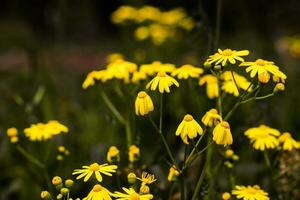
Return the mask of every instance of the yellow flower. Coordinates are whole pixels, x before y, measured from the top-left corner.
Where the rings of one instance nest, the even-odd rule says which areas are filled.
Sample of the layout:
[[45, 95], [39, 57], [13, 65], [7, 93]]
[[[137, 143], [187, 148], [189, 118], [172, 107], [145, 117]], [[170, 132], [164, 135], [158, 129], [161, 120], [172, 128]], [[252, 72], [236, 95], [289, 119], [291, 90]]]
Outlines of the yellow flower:
[[271, 74], [278, 77], [284, 81], [287, 78], [285, 74], [279, 70], [279, 67], [274, 64], [274, 62], [269, 61], [261, 59], [258, 59], [254, 62], [244, 62], [239, 65], [242, 66], [247, 66], [246, 71], [248, 73], [250, 73], [250, 77], [252, 78], [258, 75], [258, 78], [260, 82], [264, 83], [268, 82], [270, 78], [270, 74]]
[[116, 24], [122, 23], [129, 20], [135, 20], [138, 13], [137, 9], [133, 7], [129, 6], [122, 6], [117, 9], [117, 10], [112, 13], [111, 18], [112, 22]]
[[134, 83], [137, 83], [142, 80], [145, 80], [147, 78], [147, 74], [145, 72], [141, 71], [137, 71], [135, 72], [134, 72], [132, 76], [132, 80], [130, 80]]
[[246, 200], [269, 200], [268, 193], [261, 189], [258, 185], [253, 185], [255, 186], [235, 186], [235, 188], [236, 189], [232, 190], [232, 194], [236, 196], [236, 198]]
[[206, 92], [209, 99], [211, 99], [215, 98], [219, 96], [219, 90], [218, 81], [217, 77], [216, 77], [212, 75], [204, 75], [206, 76], [201, 77], [199, 81], [199, 85], [201, 86], [205, 84], [206, 82]]
[[162, 72], [158, 72], [156, 77], [155, 77], [148, 83], [146, 87], [147, 89], [150, 88], [152, 90], [156, 90], [158, 86], [158, 88], [160, 93], [164, 93], [165, 92], [169, 93], [170, 91], [169, 86], [170, 88], [173, 84], [178, 87], [179, 87], [179, 83], [173, 78], [165, 73], [166, 72], [160, 71]]
[[111, 75], [113, 78], [120, 79], [124, 80], [125, 83], [128, 83], [130, 80], [130, 73], [135, 73], [133, 72], [137, 71], [137, 65], [134, 63], [119, 59], [114, 62], [111, 63], [107, 65], [107, 73]]
[[52, 179], [52, 184], [55, 186], [60, 185], [62, 182], [62, 178], [59, 176], [54, 176]]
[[151, 194], [138, 194], [133, 188], [129, 188], [129, 189], [123, 187], [122, 189], [126, 192], [125, 193], [117, 192], [115, 192], [113, 196], [117, 199], [115, 200], [149, 200], [153, 199], [153, 195]]
[[95, 184], [93, 188], [89, 193], [87, 197], [83, 198], [83, 200], [112, 200], [111, 195], [112, 197], [112, 193], [107, 189], [99, 184]]
[[149, 26], [149, 30], [150, 34], [153, 44], [157, 45], [161, 45], [163, 43], [174, 34], [172, 30], [172, 29], [167, 26], [165, 26], [161, 24], [152, 24]]
[[221, 144], [225, 146], [230, 145], [234, 142], [233, 141], [232, 135], [230, 130], [230, 126], [228, 122], [224, 121], [223, 121], [216, 125], [216, 126], [213, 130], [213, 139], [216, 143], [217, 144]]
[[187, 16], [187, 15], [184, 9], [180, 8], [176, 8], [171, 10], [163, 12], [161, 15], [160, 23], [167, 25], [173, 26], [176, 25]]
[[153, 174], [148, 174], [147, 172], [143, 172], [142, 175], [142, 177], [141, 178], [137, 177], [136, 179], [140, 180], [142, 183], [142, 185], [151, 184], [156, 181], [156, 180]]
[[83, 90], [84, 89], [88, 89], [87, 88], [94, 85], [95, 84], [95, 80], [101, 80], [102, 82], [106, 82], [108, 80], [113, 78], [112, 74], [110, 73], [106, 70], [100, 70], [98, 71], [93, 71], [88, 74], [82, 85]]
[[291, 150], [295, 149], [299, 149], [300, 147], [300, 143], [296, 141], [292, 138], [291, 134], [287, 132], [283, 133], [278, 139], [280, 143], [282, 143], [283, 150], [291, 151]]
[[[251, 86], [249, 89], [249, 87], [251, 83], [244, 77], [240, 75], [235, 72], [233, 72], [233, 77], [232, 74], [230, 71], [225, 71], [221, 76], [221, 78], [225, 81], [223, 81], [221, 89], [225, 91], [227, 93], [232, 94], [235, 96], [239, 96], [239, 91], [237, 87], [237, 85], [240, 89], [250, 91], [252, 90]], [[234, 75], [234, 80], [233, 78]]]
[[179, 136], [180, 134], [181, 138], [185, 144], [189, 144], [188, 139], [192, 139], [196, 137], [197, 137], [197, 133], [202, 136], [203, 130], [200, 125], [199, 125], [197, 121], [195, 121], [193, 117], [191, 115], [187, 114], [188, 115], [185, 115], [182, 121], [179, 125], [176, 131], [176, 135]]
[[145, 26], [140, 26], [142, 27], [139, 27], [135, 30], [134, 35], [137, 40], [144, 40], [148, 38], [149, 38], [150, 34], [150, 32], [149, 28]]
[[108, 55], [106, 59], [107, 61], [107, 63], [111, 63], [116, 61], [119, 60], [124, 60], [124, 56], [120, 53], [112, 53]]
[[84, 182], [88, 181], [88, 180], [94, 173], [98, 182], [100, 182], [102, 181], [102, 177], [101, 173], [108, 176], [112, 176], [112, 173], [115, 173], [117, 168], [117, 166], [115, 165], [111, 165], [105, 164], [99, 165], [98, 163], [94, 163], [88, 166], [83, 166], [82, 168], [84, 169], [75, 169], [73, 173], [71, 174], [75, 175], [79, 174], [76, 179], [80, 179], [84, 177]]
[[225, 156], [228, 158], [230, 158], [234, 155], [234, 151], [231, 149], [227, 149], [225, 152]]
[[34, 141], [38, 141], [47, 140], [51, 138], [56, 135], [60, 134], [64, 132], [66, 133], [68, 132], [68, 128], [62, 124], [57, 121], [53, 120], [52, 120], [45, 124], [44, 123], [32, 124], [29, 128], [25, 128], [24, 130], [25, 136], [29, 138], [29, 140]]
[[251, 143], [253, 143], [253, 148], [259, 150], [263, 151], [266, 149], [272, 149], [276, 148], [279, 144], [279, 142], [276, 137], [280, 135], [280, 132], [277, 130], [269, 127], [265, 125], [261, 125], [258, 127], [251, 128], [246, 131], [245, 130], [245, 135], [249, 138]]
[[226, 192], [222, 194], [222, 200], [230, 200], [231, 196], [230, 193]]
[[175, 181], [176, 179], [180, 174], [180, 173], [176, 168], [174, 165], [170, 167], [168, 175], [168, 178], [167, 178], [169, 182]]
[[159, 61], [155, 61], [150, 64], [144, 64], [140, 66], [140, 71], [145, 73], [150, 76], [154, 75], [154, 74], [162, 71], [166, 73], [170, 73], [175, 69], [175, 65], [174, 64], [166, 63], [162, 63]]
[[204, 71], [203, 69], [192, 66], [193, 65], [185, 64], [187, 65], [182, 65], [181, 67], [174, 70], [171, 74], [174, 78], [176, 75], [178, 79], [188, 79], [190, 77], [194, 78], [198, 78]]
[[139, 115], [143, 116], [154, 110], [153, 102], [152, 101], [150, 97], [146, 92], [142, 91], [140, 91], [137, 96], [135, 103], [135, 112], [139, 117]]
[[7, 131], [7, 136], [10, 137], [14, 137], [18, 135], [18, 130], [14, 127], [10, 127], [12, 128], [8, 128]]
[[47, 191], [42, 191], [40, 195], [41, 199], [43, 199], [47, 200], [52, 199], [51, 196], [51, 194]]
[[247, 50], [238, 51], [229, 49], [225, 49], [225, 50], [218, 49], [218, 52], [213, 55], [209, 56], [209, 57], [206, 62], [210, 64], [215, 63], [215, 65], [222, 64], [220, 65], [224, 66], [229, 63], [234, 64], [235, 64], [237, 60], [242, 62], [245, 60], [241, 57], [243, 56], [247, 56], [249, 53], [249, 51]]
[[210, 110], [206, 112], [204, 116], [203, 116], [201, 120], [204, 125], [210, 127], [212, 127], [217, 124], [217, 123], [222, 121], [222, 117], [219, 115], [217, 110], [215, 109], [210, 109]]
[[161, 12], [158, 8], [151, 6], [144, 6], [138, 10], [138, 15], [137, 13], [136, 21], [140, 23], [146, 21], [156, 21], [160, 19], [160, 16]]
[[139, 157], [140, 153], [140, 149], [135, 145], [131, 145], [129, 148], [129, 152], [128, 153], [129, 157], [129, 161], [132, 162], [136, 161]]
[[119, 161], [119, 153], [120, 153], [119, 149], [115, 146], [111, 146], [108, 151], [107, 154], [107, 160], [110, 164], [111, 163], [115, 161]]

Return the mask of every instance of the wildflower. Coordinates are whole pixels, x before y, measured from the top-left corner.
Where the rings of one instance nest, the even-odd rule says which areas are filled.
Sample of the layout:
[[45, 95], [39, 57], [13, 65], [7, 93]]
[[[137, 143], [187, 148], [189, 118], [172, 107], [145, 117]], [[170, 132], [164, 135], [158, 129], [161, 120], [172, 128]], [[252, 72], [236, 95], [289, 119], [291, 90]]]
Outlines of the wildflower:
[[66, 195], [70, 192], [68, 188], [62, 188], [61, 187], [60, 192], [62, 195]]
[[219, 90], [218, 81], [217, 77], [216, 77], [213, 75], [206, 75], [202, 77], [201, 77], [199, 81], [199, 85], [201, 86], [205, 84], [206, 82], [206, 92], [209, 99], [211, 99], [215, 98], [219, 96]]
[[222, 121], [222, 117], [219, 115], [217, 110], [215, 109], [210, 109], [210, 110], [206, 112], [204, 116], [203, 116], [201, 120], [204, 125], [209, 127], [213, 127], [215, 125], [219, 122]]
[[14, 137], [18, 135], [18, 130], [14, 127], [10, 127], [12, 128], [8, 128], [7, 131], [7, 136], [10, 137]]
[[251, 128], [245, 131], [245, 135], [249, 138], [251, 143], [253, 143], [254, 150], [255, 149], [263, 151], [266, 149], [272, 149], [276, 148], [279, 144], [279, 143], [276, 137], [280, 135], [280, 132], [277, 130], [269, 127], [265, 125], [261, 125], [258, 127]]
[[129, 154], [128, 152], [129, 156], [129, 161], [132, 162], [136, 161], [138, 158], [140, 154], [140, 149], [135, 145], [131, 145], [129, 148]]
[[94, 85], [96, 80], [101, 80], [99, 81], [106, 82], [108, 80], [113, 78], [112, 74], [110, 73], [106, 70], [101, 70], [97, 71], [95, 70], [88, 73], [88, 74], [82, 85], [83, 90], [84, 89], [88, 89], [87, 88]]
[[154, 74], [162, 71], [166, 73], [170, 73], [175, 69], [175, 65], [174, 64], [166, 63], [162, 63], [159, 61], [155, 61], [150, 64], [144, 64], [140, 66], [140, 71], [145, 73], [150, 76], [154, 75]]
[[230, 145], [234, 142], [233, 141], [232, 135], [230, 130], [230, 126], [228, 122], [224, 121], [223, 121], [216, 125], [216, 126], [213, 130], [213, 139], [216, 143], [217, 144], [221, 144], [225, 146]]
[[58, 149], [58, 151], [62, 153], [66, 151], [64, 150], [66, 150], [64, 146], [59, 146]]
[[159, 9], [152, 6], [144, 6], [139, 9], [138, 8], [137, 18], [136, 16], [136, 21], [138, 21], [140, 23], [146, 21], [156, 21], [160, 19], [161, 11]]
[[247, 50], [238, 51], [229, 49], [225, 49], [225, 50], [218, 49], [218, 52], [213, 55], [209, 56], [209, 57], [206, 62], [211, 64], [214, 63], [216, 64], [214, 65], [222, 64], [220, 65], [224, 66], [229, 63], [234, 64], [235, 64], [237, 60], [242, 62], [245, 60], [241, 57], [243, 56], [247, 56], [249, 53], [249, 51]]
[[204, 71], [203, 69], [192, 66], [193, 65], [185, 64], [187, 65], [182, 65], [181, 67], [174, 70], [171, 74], [174, 78], [176, 75], [178, 79], [188, 79], [190, 77], [194, 78], [198, 78]]
[[99, 184], [96, 184], [93, 188], [89, 193], [87, 197], [83, 198], [83, 200], [112, 200], [111, 195], [112, 197], [112, 193], [107, 189]]
[[141, 178], [137, 177], [136, 179], [140, 180], [142, 183], [142, 185], [146, 185], [149, 184], [147, 185], [151, 184], [156, 181], [156, 180], [153, 174], [150, 174], [146, 172], [144, 172], [143, 171], [142, 176]]
[[238, 199], [249, 200], [249, 199], [254, 200], [269, 200], [268, 193], [261, 189], [258, 185], [253, 185], [255, 186], [235, 186], [235, 188], [236, 189], [232, 190], [232, 194], [236, 196]]
[[275, 76], [280, 77], [283, 81], [287, 78], [285, 74], [279, 70], [279, 67], [274, 64], [274, 62], [269, 61], [261, 59], [258, 59], [254, 62], [244, 62], [239, 65], [241, 66], [245, 66], [247, 67], [246, 70], [247, 73], [250, 73], [250, 77], [252, 78], [258, 75], [258, 80], [263, 83], [264, 83], [268, 82], [270, 78], [270, 74], [274, 75]]
[[110, 164], [111, 163], [115, 161], [119, 161], [120, 157], [119, 159], [119, 152], [120, 152], [118, 148], [115, 146], [111, 146], [108, 151], [107, 154], [107, 160]]
[[282, 83], [277, 83], [274, 88], [273, 91], [273, 92], [284, 91], [285, 89], [285, 85]]
[[291, 150], [295, 149], [299, 149], [300, 147], [300, 143], [296, 141], [292, 138], [291, 134], [287, 132], [284, 133], [280, 136], [278, 140], [279, 140], [280, 144], [281, 142], [283, 146], [283, 150], [291, 151]]
[[42, 191], [40, 195], [41, 199], [50, 200], [51, 198], [51, 194], [47, 191]]
[[117, 10], [112, 13], [111, 18], [112, 22], [116, 24], [123, 23], [126, 21], [133, 21], [135, 20], [138, 13], [137, 9], [133, 7], [129, 6], [122, 6], [117, 9]]
[[152, 101], [150, 97], [146, 92], [142, 91], [140, 91], [137, 96], [135, 103], [135, 112], [139, 117], [139, 115], [143, 116], [154, 110], [153, 102]]
[[156, 77], [151, 80], [147, 85], [146, 87], [147, 89], [150, 88], [152, 90], [156, 90], [157, 86], [158, 88], [160, 93], [164, 93], [165, 92], [169, 93], [170, 91], [169, 87], [173, 85], [173, 84], [178, 87], [179, 87], [179, 83], [173, 78], [165, 73], [166, 72], [160, 71], [162, 72], [158, 72]]
[[131, 81], [134, 83], [137, 83], [142, 80], [145, 80], [147, 77], [146, 73], [142, 71], [137, 71], [133, 73]]
[[151, 39], [154, 44], [156, 45], [160, 45], [166, 41], [167, 39], [171, 37], [173, 33], [172, 29], [168, 27], [161, 24], [155, 23], [156, 24], [152, 24], [149, 26]]
[[150, 189], [149, 186], [145, 185], [141, 185], [140, 189], [140, 193], [142, 194], [146, 194], [150, 193]]
[[134, 35], [137, 40], [143, 40], [147, 39], [150, 35], [150, 32], [148, 27], [144, 26], [140, 27], [139, 27], [135, 30]]
[[191, 115], [188, 114], [184, 116], [183, 120], [179, 125], [176, 131], [176, 135], [179, 136], [180, 134], [181, 138], [185, 144], [189, 144], [187, 138], [192, 139], [196, 137], [197, 137], [197, 132], [200, 136], [203, 132], [203, 130], [199, 124], [194, 119]]
[[115, 192], [113, 196], [117, 199], [115, 200], [149, 200], [153, 199], [153, 195], [151, 194], [139, 194], [132, 188], [126, 189], [128, 188], [123, 187], [122, 189], [126, 192], [125, 193], [117, 192]]
[[128, 182], [131, 184], [135, 183], [135, 182], [137, 178], [135, 174], [133, 173], [129, 173], [127, 177]]
[[65, 186], [69, 188], [73, 186], [74, 182], [73, 180], [69, 179], [68, 178], [65, 182]]
[[34, 141], [38, 141], [47, 140], [51, 138], [56, 135], [60, 134], [64, 132], [66, 133], [68, 132], [68, 128], [62, 124], [57, 121], [53, 120], [49, 120], [45, 125], [44, 123], [32, 124], [29, 128], [25, 128], [24, 130], [25, 136], [29, 138], [29, 140]]
[[235, 96], [240, 96], [238, 87], [239, 88], [246, 91], [251, 91], [252, 88], [250, 87], [251, 83], [244, 77], [240, 75], [235, 72], [225, 71], [221, 76], [221, 78], [225, 81], [223, 81], [221, 89], [223, 90], [227, 93], [232, 94]]
[[169, 182], [175, 181], [176, 179], [180, 174], [180, 173], [176, 168], [174, 165], [170, 167], [168, 175], [168, 178], [167, 178]]
[[225, 156], [228, 158], [230, 158], [234, 155], [234, 151], [231, 149], [227, 149], [225, 152]]
[[117, 168], [117, 166], [115, 165], [111, 165], [105, 164], [99, 165], [98, 163], [94, 163], [88, 166], [83, 166], [82, 168], [84, 169], [75, 169], [73, 173], [71, 174], [75, 175], [79, 174], [76, 179], [80, 179], [84, 177], [84, 182], [88, 181], [88, 180], [94, 173], [98, 182], [100, 182], [102, 181], [102, 177], [101, 173], [108, 176], [112, 176], [112, 173], [115, 173]]
[[136, 70], [137, 72], [137, 65], [134, 63], [128, 61], [122, 60], [119, 59], [114, 62], [111, 63], [107, 65], [107, 69], [106, 70], [109, 75], [113, 78], [120, 79], [120, 80], [124, 80], [125, 83], [128, 83], [130, 80], [130, 74], [135, 72]]
[[226, 192], [222, 194], [222, 200], [230, 200], [231, 196], [230, 193]]
[[106, 59], [107, 61], [107, 63], [112, 63], [118, 60], [124, 60], [124, 56], [120, 53], [111, 53], [113, 54], [109, 54]]
[[184, 9], [180, 8], [176, 8], [162, 13], [161, 16], [161, 21], [159, 21], [163, 24], [172, 26], [176, 25], [185, 18], [186, 18], [187, 15]]
[[18, 136], [14, 136], [10, 138], [10, 142], [14, 144], [18, 142], [19, 140]]

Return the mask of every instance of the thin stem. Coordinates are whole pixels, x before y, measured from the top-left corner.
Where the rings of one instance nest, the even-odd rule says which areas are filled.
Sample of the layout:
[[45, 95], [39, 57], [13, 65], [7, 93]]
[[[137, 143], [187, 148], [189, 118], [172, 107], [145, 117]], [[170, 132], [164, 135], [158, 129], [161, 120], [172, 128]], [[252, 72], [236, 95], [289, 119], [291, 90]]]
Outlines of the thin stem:
[[270, 168], [271, 166], [269, 158], [267, 151], [264, 151], [264, 155], [265, 161], [268, 167]]
[[192, 197], [192, 200], [196, 200], [198, 196], [199, 191], [201, 187], [202, 183], [204, 179], [205, 174], [208, 163], [207, 160], [203, 168], [199, 178], [197, 182], [197, 184]]
[[188, 156], [185, 163], [186, 165], [189, 161], [190, 163], [190, 160], [194, 154], [195, 152], [198, 148], [198, 147], [200, 144], [206, 132], [206, 128], [205, 128], [202, 135], [200, 137], [194, 147], [191, 152]]
[[111, 111], [115, 116], [122, 124], [126, 124], [126, 120], [124, 118], [117, 109], [112, 102], [103, 89], [104, 88], [101, 88], [100, 93], [104, 101], [104, 102]]
[[214, 46], [216, 51], [217, 46], [218, 48], [219, 43], [220, 33], [221, 17], [222, 4], [222, 0], [218, 0], [217, 3], [217, 15], [216, 20], [215, 35], [215, 41]]
[[128, 121], [125, 125], [126, 133], [126, 137], [127, 147], [129, 148], [132, 143], [132, 134], [131, 130], [130, 121]]
[[200, 151], [194, 156], [192, 157], [190, 163], [187, 162], [186, 167], [187, 167], [191, 166], [193, 162], [194, 162], [196, 157], [199, 155], [200, 155], [207, 150], [210, 146], [211, 144], [212, 146], [213, 142], [210, 142], [209, 144]]
[[241, 104], [242, 104], [255, 100], [262, 100], [270, 97], [274, 95], [274, 93], [270, 93], [270, 94], [263, 96], [250, 98], [246, 100], [241, 102]]
[[16, 146], [16, 147], [19, 152], [29, 161], [38, 167], [42, 169], [46, 168], [44, 167], [46, 166], [42, 163], [28, 152], [19, 145]]
[[234, 82], [239, 94], [241, 93], [239, 92], [241, 92], [239, 87], [238, 86], [236, 79], [235, 79], [233, 71], [231, 69], [231, 74]]
[[160, 132], [162, 132], [162, 128], [163, 116], [163, 93], [161, 93], [160, 96], [160, 113], [159, 128]]

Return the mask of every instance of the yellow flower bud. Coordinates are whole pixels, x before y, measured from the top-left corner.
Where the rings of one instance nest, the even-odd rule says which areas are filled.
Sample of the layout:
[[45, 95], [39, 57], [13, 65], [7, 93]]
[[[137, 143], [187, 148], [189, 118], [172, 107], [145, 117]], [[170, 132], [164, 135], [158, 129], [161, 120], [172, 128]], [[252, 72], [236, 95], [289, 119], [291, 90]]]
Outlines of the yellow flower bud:
[[111, 146], [108, 151], [107, 154], [107, 161], [111, 163], [114, 162], [119, 161], [119, 149], [115, 146]]
[[56, 158], [58, 161], [61, 161], [65, 158], [61, 155], [57, 155]]
[[58, 149], [58, 151], [62, 153], [66, 150], [64, 146], [59, 146]]
[[65, 182], [65, 186], [69, 188], [72, 187], [72, 186], [74, 182], [73, 180], [69, 179], [68, 178]]
[[270, 74], [268, 72], [265, 72], [258, 74], [258, 78], [259, 82], [263, 83], [264, 84], [268, 83], [270, 79]]
[[232, 159], [235, 161], [239, 160], [239, 156], [237, 155], [233, 155]]
[[10, 142], [14, 144], [18, 142], [19, 140], [20, 139], [16, 136], [14, 136], [10, 138]]
[[129, 183], [131, 184], [135, 183], [136, 179], [136, 175], [133, 173], [129, 173], [127, 177]]
[[205, 68], [210, 68], [211, 67], [211, 63], [207, 62], [205, 62], [204, 65]]
[[52, 184], [56, 186], [62, 183], [62, 181], [61, 177], [57, 176], [55, 176], [54, 178], [53, 176], [52, 183]]
[[273, 91], [276, 92], [280, 91], [284, 91], [285, 89], [285, 85], [282, 83], [277, 83], [275, 86]]
[[228, 149], [227, 151], [226, 149], [225, 155], [227, 158], [231, 158], [234, 154], [234, 151], [230, 149]]
[[227, 161], [223, 163], [225, 164], [224, 165], [229, 168], [233, 168], [233, 164], [231, 162]]
[[12, 128], [7, 129], [7, 136], [9, 137], [13, 137], [18, 135], [18, 130], [14, 127], [10, 127]]
[[51, 199], [51, 194], [47, 191], [42, 191], [40, 195], [41, 198], [47, 200]]
[[231, 197], [230, 193], [226, 192], [222, 194], [222, 200], [229, 200]]
[[61, 188], [60, 193], [63, 195], [67, 195], [69, 193], [69, 189], [67, 188]]
[[142, 185], [140, 188], [140, 193], [142, 194], [146, 194], [150, 193], [150, 188], [146, 185]]
[[63, 195], [62, 194], [58, 194], [56, 198], [58, 199], [58, 200], [63, 198]]

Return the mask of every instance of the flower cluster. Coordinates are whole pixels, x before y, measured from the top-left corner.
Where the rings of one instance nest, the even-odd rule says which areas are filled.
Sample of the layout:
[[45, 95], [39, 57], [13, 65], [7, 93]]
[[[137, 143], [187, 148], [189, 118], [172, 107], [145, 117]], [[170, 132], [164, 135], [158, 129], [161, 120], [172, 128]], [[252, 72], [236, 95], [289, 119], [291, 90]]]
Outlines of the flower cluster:
[[140, 8], [129, 6], [124, 5], [118, 8], [111, 16], [112, 22], [116, 24], [123, 24], [134, 23], [139, 25], [134, 32], [135, 39], [142, 41], [143, 40], [150, 39], [154, 44], [159, 45], [163, 43], [168, 39], [175, 38], [178, 36], [179, 30], [182, 29], [188, 31], [192, 30], [195, 26], [195, 22], [192, 18], [188, 16], [184, 9], [180, 8], [176, 8], [168, 11], [162, 11], [155, 7], [146, 5]]

